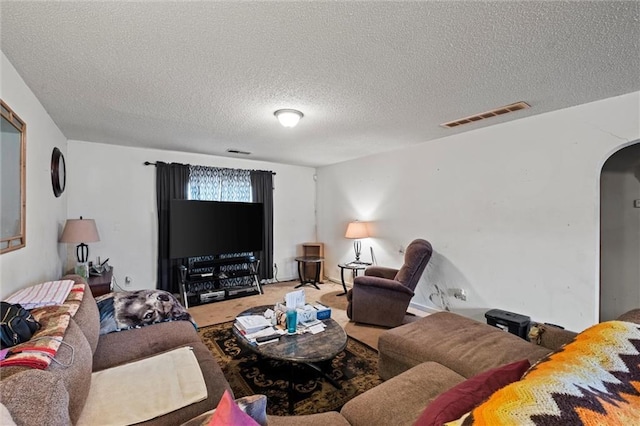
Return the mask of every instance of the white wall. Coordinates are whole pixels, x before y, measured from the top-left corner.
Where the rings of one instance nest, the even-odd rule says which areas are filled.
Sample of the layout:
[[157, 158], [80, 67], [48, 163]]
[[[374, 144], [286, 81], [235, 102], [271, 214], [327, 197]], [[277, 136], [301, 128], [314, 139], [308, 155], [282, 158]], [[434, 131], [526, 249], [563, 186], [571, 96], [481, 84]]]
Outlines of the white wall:
[[0, 255], [0, 297], [4, 298], [16, 290], [42, 281], [57, 278], [63, 273], [64, 247], [57, 242], [66, 218], [67, 190], [57, 199], [53, 194], [50, 173], [51, 156], [53, 148], [58, 147], [65, 155], [67, 150], [67, 141], [38, 100], [2, 52], [0, 66], [0, 96], [9, 106], [26, 124], [26, 217], [26, 247]]
[[294, 260], [299, 244], [315, 240], [315, 169], [311, 168], [213, 156], [119, 146], [70, 140], [68, 146], [69, 191], [68, 212], [70, 218], [82, 217], [95, 219], [101, 239], [98, 243], [89, 244], [90, 260], [100, 256], [102, 260], [109, 258], [118, 284], [124, 289], [125, 275], [133, 279], [127, 290], [155, 288], [156, 282], [157, 237], [157, 216], [155, 188], [155, 167], [142, 165], [146, 161], [159, 161], [222, 167], [269, 170], [276, 172], [274, 179], [274, 261], [278, 266], [278, 279], [282, 281], [297, 277]]
[[339, 275], [336, 264], [353, 258], [351, 241], [344, 239], [346, 224], [353, 219], [371, 221], [373, 236], [362, 243], [366, 261], [369, 256], [369, 246], [373, 246], [379, 265], [399, 267], [403, 261], [398, 249], [416, 238], [425, 238], [433, 244], [435, 254], [418, 286], [413, 305], [425, 309], [432, 305], [428, 299], [434, 283], [446, 288], [461, 287], [469, 293], [467, 302], [451, 299], [453, 311], [481, 320], [486, 309], [499, 308], [531, 316], [535, 320], [556, 323], [574, 330], [580, 330], [598, 321], [599, 233], [599, 180], [602, 164], [618, 147], [640, 136], [639, 92], [551, 113], [539, 115], [428, 142], [408, 149], [368, 157], [318, 169], [318, 239], [326, 244], [326, 274], [335, 280]]
[[633, 200], [640, 199], [640, 143], [626, 147], [616, 153], [607, 160], [602, 170], [601, 181], [601, 316], [602, 321], [612, 320], [628, 310], [640, 307], [640, 208], [634, 208]]

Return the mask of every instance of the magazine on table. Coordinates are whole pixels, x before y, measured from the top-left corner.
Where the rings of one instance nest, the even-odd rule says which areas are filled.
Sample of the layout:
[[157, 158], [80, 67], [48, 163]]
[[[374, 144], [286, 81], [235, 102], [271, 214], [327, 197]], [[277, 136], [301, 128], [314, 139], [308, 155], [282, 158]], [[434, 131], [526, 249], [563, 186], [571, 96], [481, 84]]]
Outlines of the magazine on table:
[[235, 324], [239, 330], [245, 334], [251, 334], [271, 326], [271, 321], [267, 319], [261, 315], [243, 315], [236, 318]]
[[[247, 334], [242, 333], [244, 338], [253, 343], [260, 345], [277, 341], [279, 337], [286, 333], [285, 331], [272, 326], [268, 327], [253, 333]], [[240, 330], [237, 326], [237, 324], [233, 325]]]

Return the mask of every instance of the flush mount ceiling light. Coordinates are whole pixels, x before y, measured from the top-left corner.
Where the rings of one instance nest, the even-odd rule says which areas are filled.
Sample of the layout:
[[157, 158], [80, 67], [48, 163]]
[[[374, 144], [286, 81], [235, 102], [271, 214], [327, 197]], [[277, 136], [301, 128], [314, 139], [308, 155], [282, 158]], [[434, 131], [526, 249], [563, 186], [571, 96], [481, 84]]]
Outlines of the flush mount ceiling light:
[[291, 109], [281, 109], [274, 112], [274, 114], [277, 118], [282, 126], [287, 127], [295, 127], [303, 116], [303, 113], [297, 110]]

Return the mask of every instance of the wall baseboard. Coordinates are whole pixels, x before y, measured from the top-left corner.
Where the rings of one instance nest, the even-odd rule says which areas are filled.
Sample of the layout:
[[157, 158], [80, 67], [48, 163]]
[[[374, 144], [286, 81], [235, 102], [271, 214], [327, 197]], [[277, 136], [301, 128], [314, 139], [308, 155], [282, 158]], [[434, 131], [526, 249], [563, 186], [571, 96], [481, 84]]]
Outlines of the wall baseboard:
[[426, 314], [430, 314], [440, 312], [444, 311], [443, 310], [417, 303], [415, 303], [411, 302], [409, 306], [412, 309], [414, 309], [418, 311], [423, 312]]

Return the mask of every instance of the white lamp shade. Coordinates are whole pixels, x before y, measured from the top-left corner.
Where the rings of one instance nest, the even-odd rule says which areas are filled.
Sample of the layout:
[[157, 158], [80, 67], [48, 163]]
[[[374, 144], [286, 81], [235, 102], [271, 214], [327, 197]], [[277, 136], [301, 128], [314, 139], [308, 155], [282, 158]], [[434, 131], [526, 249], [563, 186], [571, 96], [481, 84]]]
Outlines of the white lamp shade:
[[94, 219], [67, 219], [60, 241], [64, 243], [81, 243], [98, 242], [100, 239]]
[[302, 112], [296, 110], [290, 109], [282, 109], [274, 112], [275, 117], [276, 116], [282, 126], [292, 128], [290, 127], [295, 127], [303, 116]]
[[370, 237], [369, 236], [368, 230], [366, 222], [353, 221], [349, 224], [346, 231], [345, 238], [354, 239], [358, 239]]

